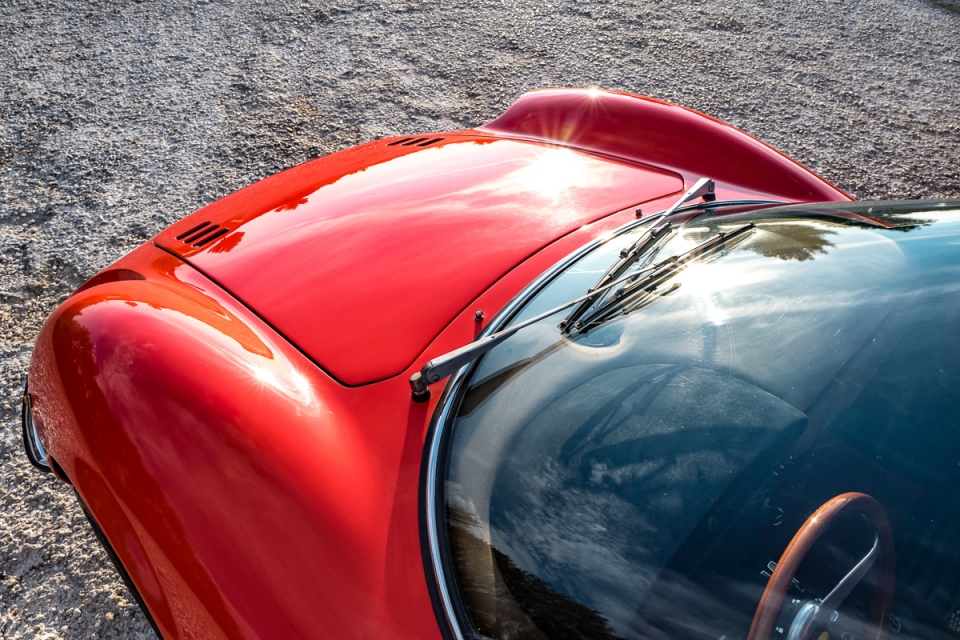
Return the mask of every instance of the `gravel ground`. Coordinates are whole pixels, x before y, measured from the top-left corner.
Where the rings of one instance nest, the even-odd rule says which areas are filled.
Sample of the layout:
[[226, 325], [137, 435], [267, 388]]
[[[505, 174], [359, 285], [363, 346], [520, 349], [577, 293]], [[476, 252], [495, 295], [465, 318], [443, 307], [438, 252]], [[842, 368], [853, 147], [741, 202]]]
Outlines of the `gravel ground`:
[[213, 200], [281, 169], [357, 143], [388, 135], [461, 128], [490, 120], [527, 89], [549, 86], [600, 86], [664, 98], [715, 115], [776, 146], [859, 198], [960, 197], [960, 2], [953, 0], [814, 0], [631, 1], [562, 3], [556, 1], [446, 2], [184, 1], [5, 0], [0, 7], [0, 345], [0, 513], [0, 635], [4, 638], [145, 638], [153, 635], [89, 529], [68, 488], [31, 470], [20, 449], [18, 398], [35, 335], [45, 317], [76, 285], [170, 223]]

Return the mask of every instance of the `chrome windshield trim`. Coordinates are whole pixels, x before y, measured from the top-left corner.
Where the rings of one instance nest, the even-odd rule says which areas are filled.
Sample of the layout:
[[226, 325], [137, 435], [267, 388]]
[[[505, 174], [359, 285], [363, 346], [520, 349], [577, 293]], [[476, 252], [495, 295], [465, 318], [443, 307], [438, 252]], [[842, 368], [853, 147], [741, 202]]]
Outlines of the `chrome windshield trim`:
[[[444, 572], [439, 541], [439, 530], [437, 497], [438, 469], [441, 442], [451, 417], [452, 410], [462, 384], [478, 361], [474, 361], [462, 367], [450, 377], [438, 404], [434, 430], [430, 441], [427, 462], [424, 503], [426, 508], [427, 537], [434, 576], [448, 624], [456, 640], [465, 640], [461, 627], [461, 623], [456, 614], [449, 588], [449, 578]], [[521, 306], [534, 296], [557, 275], [586, 254], [615, 237], [662, 218], [657, 213], [628, 223], [606, 233], [584, 245], [549, 268], [522, 290], [495, 315], [487, 326], [477, 335], [476, 339], [483, 338], [501, 329]]]
[[[437, 588], [439, 592], [447, 623], [456, 640], [464, 640], [459, 621], [455, 613], [448, 587], [447, 577], [444, 571], [439, 547], [438, 510], [436, 503], [437, 468], [442, 429], [447, 421], [452, 402], [450, 402], [452, 395], [446, 395], [442, 400], [441, 409], [430, 445], [430, 453], [428, 458], [427, 479], [425, 488], [426, 498], [425, 502], [427, 525], [427, 534], [432, 567]], [[451, 389], [458, 385], [463, 373], [472, 365], [467, 365], [451, 377], [447, 387]]]
[[32, 397], [29, 392], [26, 382], [22, 396], [21, 417], [22, 434], [26, 456], [32, 465], [38, 469], [47, 473], [51, 471], [47, 454], [40, 440], [33, 417]]
[[734, 200], [712, 201], [695, 203], [678, 207], [671, 213], [682, 213], [697, 210], [706, 210], [725, 207], [773, 205], [779, 205], [788, 206], [802, 203], [793, 203], [776, 200], [762, 199], [742, 199], [740, 200]]

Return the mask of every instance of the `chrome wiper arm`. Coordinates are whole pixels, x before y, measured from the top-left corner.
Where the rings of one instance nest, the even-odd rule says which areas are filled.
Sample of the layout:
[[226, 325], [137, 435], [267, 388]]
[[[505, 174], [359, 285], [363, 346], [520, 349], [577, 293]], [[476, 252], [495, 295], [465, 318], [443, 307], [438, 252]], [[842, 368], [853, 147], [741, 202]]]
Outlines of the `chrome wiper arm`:
[[[617, 259], [587, 292], [589, 295], [577, 306], [570, 313], [559, 325], [562, 330], [576, 322], [596, 301], [600, 293], [599, 289], [618, 278], [656, 243], [673, 226], [669, 221], [662, 225], [649, 228], [632, 244], [621, 251]], [[655, 218], [662, 218], [666, 214], [660, 214]]]
[[624, 308], [624, 303], [641, 290], [651, 291], [662, 281], [677, 271], [689, 262], [703, 256], [727, 242], [754, 228], [755, 224], [751, 222], [728, 232], [719, 233], [682, 254], [669, 257], [651, 267], [643, 277], [635, 278], [638, 274], [627, 276], [622, 280], [634, 279], [616, 292], [614, 296], [580, 321], [562, 328], [567, 333], [574, 329], [581, 333], [609, 318], [611, 310], [619, 312]]
[[672, 205], [660, 215], [668, 216], [673, 213], [685, 203], [698, 197], [702, 197], [708, 201], [715, 200], [715, 182], [711, 179], [702, 177]]
[[[635, 292], [667, 277], [688, 262], [707, 253], [715, 248], [755, 227], [755, 223], [749, 223], [728, 232], [721, 232], [682, 254], [670, 257], [654, 265], [623, 276], [580, 296], [522, 322], [480, 339], [429, 361], [409, 379], [413, 400], [417, 402], [426, 402], [430, 396], [429, 386], [452, 374], [465, 365], [477, 359], [520, 330], [534, 324], [563, 310], [588, 300], [622, 283], [633, 280], [617, 292], [616, 297], [596, 310], [585, 322], [577, 322], [573, 327], [581, 331], [583, 327], [602, 322], [602, 316], [613, 308], [618, 307]], [[569, 333], [569, 325], [563, 333]]]
[[[409, 379], [413, 400], [417, 402], [426, 402], [430, 396], [429, 385], [439, 381], [455, 372], [463, 366], [477, 359], [520, 330], [579, 303], [583, 312], [587, 311], [598, 295], [627, 280], [635, 280], [629, 290], [634, 291], [638, 282], [648, 284], [652, 281], [648, 277], [638, 278], [651, 271], [662, 271], [668, 262], [676, 263], [675, 269], [695, 255], [697, 251], [713, 243], [723, 242], [726, 237], [732, 237], [754, 226], [752, 223], [727, 234], [722, 233], [682, 255], [670, 258], [651, 267], [642, 269], [621, 277], [617, 277], [654, 242], [658, 240], [671, 226], [669, 222], [649, 231], [623, 253], [617, 261], [586, 294], [511, 327], [490, 335], [429, 361]], [[655, 217], [662, 218], [669, 216], [685, 203], [698, 197], [711, 201], [715, 199], [715, 182], [707, 178], [701, 178], [670, 207]], [[565, 333], [573, 326], [579, 327], [581, 323], [572, 324], [569, 316], [561, 325], [561, 331]], [[611, 303], [607, 303], [590, 316], [598, 318], [598, 313], [608, 308]], [[610, 302], [617, 302], [627, 288], [618, 292], [618, 298]], [[613, 279], [607, 283], [602, 282]]]
[[522, 329], [607, 290], [627, 280], [639, 276], [656, 267], [651, 267], [624, 276], [590, 292], [585, 295], [571, 300], [522, 322], [485, 337], [433, 359], [424, 364], [420, 371], [412, 375], [409, 380], [414, 401], [425, 402], [430, 396], [428, 385], [435, 383], [452, 374], [466, 364], [475, 360]]

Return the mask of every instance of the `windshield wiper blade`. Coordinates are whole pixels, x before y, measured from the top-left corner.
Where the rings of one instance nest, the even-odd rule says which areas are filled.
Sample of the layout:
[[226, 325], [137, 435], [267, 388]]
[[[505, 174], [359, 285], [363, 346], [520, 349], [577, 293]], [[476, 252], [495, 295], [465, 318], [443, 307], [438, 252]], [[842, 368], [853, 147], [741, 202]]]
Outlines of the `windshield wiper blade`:
[[[596, 301], [600, 294], [598, 290], [623, 275], [625, 271], [641, 257], [673, 227], [669, 221], [661, 225], [649, 228], [632, 244], [621, 251], [618, 258], [604, 273], [593, 286], [587, 290], [588, 297], [572, 310], [568, 316], [559, 324], [561, 330], [577, 321]], [[659, 214], [657, 218], [662, 218], [666, 214]]]
[[622, 283], [630, 281], [612, 300], [599, 308], [583, 323], [578, 321], [575, 326], [581, 334], [587, 325], [599, 324], [602, 320], [601, 316], [619, 305], [639, 289], [648, 287], [667, 277], [688, 262], [701, 256], [755, 227], [755, 223], [749, 223], [728, 232], [721, 232], [686, 252], [666, 259], [654, 265], [623, 276], [585, 294], [519, 323], [428, 361], [420, 370], [412, 375], [409, 380], [414, 402], [426, 402], [430, 397], [429, 386], [452, 374], [465, 365], [477, 359], [520, 330], [536, 323], [574, 305], [581, 303]]
[[[617, 259], [587, 292], [592, 295], [586, 299], [572, 311], [559, 325], [561, 331], [571, 326], [596, 302], [597, 296], [596, 290], [617, 278], [653, 245], [671, 228], [672, 224], [669, 221], [659, 226], [652, 226], [630, 246], [622, 250]], [[665, 218], [672, 214], [685, 203], [700, 197], [708, 201], [715, 200], [715, 184], [713, 180], [702, 177], [666, 210], [652, 217], [651, 221]]]
[[[715, 242], [720, 243], [754, 226], [752, 223], [728, 233], [721, 233], [679, 257], [675, 256], [653, 266], [619, 277], [635, 259], [643, 254], [652, 242], [656, 242], [671, 226], [669, 222], [648, 231], [649, 236], [642, 237], [622, 254], [618, 260], [585, 295], [574, 299], [516, 325], [490, 335], [429, 361], [409, 379], [413, 400], [417, 402], [426, 402], [430, 396], [429, 385], [439, 381], [486, 353], [521, 329], [540, 321], [574, 305], [581, 304], [584, 313], [593, 304], [598, 295], [627, 280], [634, 280], [629, 291], [634, 291], [637, 282], [650, 284], [649, 276], [639, 279], [644, 274], [663, 270], [666, 262], [677, 261], [677, 268], [692, 257], [700, 248]], [[657, 220], [669, 216], [685, 203], [702, 196], [707, 201], [715, 200], [715, 182], [707, 178], [701, 178], [669, 208], [656, 216]], [[600, 307], [591, 317], [596, 318], [598, 313], [607, 309], [623, 295], [627, 286], [618, 293], [617, 298]], [[580, 328], [581, 322], [571, 324], [569, 316], [561, 325], [561, 333], [567, 333], [571, 327]]]
[[754, 228], [755, 224], [751, 222], [727, 232], [720, 232], [684, 253], [669, 257], [651, 267], [643, 277], [636, 277], [640, 274], [631, 274], [622, 280], [630, 280], [607, 301], [581, 320], [562, 328], [563, 332], [569, 334], [572, 329], [581, 334], [612, 316], [612, 312], [620, 313], [630, 308], [624, 305], [633, 296], [642, 290], [650, 293], [664, 280], [678, 271], [686, 264], [705, 255], [724, 244]]

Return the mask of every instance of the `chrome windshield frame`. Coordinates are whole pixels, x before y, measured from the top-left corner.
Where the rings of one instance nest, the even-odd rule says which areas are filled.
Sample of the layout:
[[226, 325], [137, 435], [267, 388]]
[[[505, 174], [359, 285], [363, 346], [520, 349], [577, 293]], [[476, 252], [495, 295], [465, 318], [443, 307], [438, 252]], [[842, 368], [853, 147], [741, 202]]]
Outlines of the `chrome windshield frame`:
[[[441, 607], [446, 620], [445, 637], [467, 640], [477, 635], [471, 631], [452, 563], [446, 528], [444, 492], [439, 491], [446, 479], [446, 468], [450, 437], [454, 432], [455, 419], [473, 372], [482, 359], [464, 365], [450, 376], [437, 403], [424, 444], [421, 473], [421, 501], [420, 510], [425, 567], [428, 581], [435, 581], [431, 587], [440, 626], [445, 624], [440, 618]], [[700, 210], [709, 215], [715, 207], [734, 206], [753, 207], [746, 211], [716, 218], [731, 223], [744, 222], [752, 214], [775, 219], [796, 212], [797, 217], [816, 219], [826, 217], [848, 224], [887, 229], [899, 229], [907, 225], [884, 224], [882, 220], [871, 219], [863, 209], [874, 203], [869, 202], [805, 203], [780, 203], [769, 201], [736, 201], [731, 203], [715, 202], [678, 207], [674, 215]], [[532, 299], [575, 263], [604, 244], [662, 218], [657, 212], [629, 222], [599, 236], [552, 265], [518, 293], [499, 311], [476, 338], [481, 339], [504, 329]], [[936, 211], [936, 207], [947, 207], [960, 200], [940, 199], [919, 205], [918, 201], [892, 201], [879, 203], [886, 207], [908, 203], [917, 205], [916, 213]], [[689, 219], [694, 223], [704, 219], [696, 215]], [[842, 215], [845, 208], [853, 209], [852, 215]], [[426, 567], [427, 555], [431, 566]], [[781, 205], [771, 210], [770, 205]]]
[[[439, 517], [442, 506], [438, 504], [438, 490], [440, 458], [455, 408], [459, 404], [463, 384], [482, 358], [465, 365], [451, 375], [438, 402], [427, 438], [425, 454], [425, 465], [421, 509], [425, 517], [426, 535], [433, 578], [449, 629], [456, 640], [468, 640], [462, 630], [464, 622], [457, 613], [451, 592], [452, 576], [447, 575], [441, 553], [441, 537]], [[477, 340], [488, 336], [504, 328], [519, 310], [557, 276], [587, 254], [621, 235], [663, 218], [659, 212], [627, 223], [596, 238], [565, 257], [546, 270], [523, 289], [500, 310], [477, 336]], [[697, 209], [708, 209], [718, 205], [723, 206], [724, 202], [711, 202], [679, 208], [675, 214]], [[784, 204], [768, 201], [762, 204]]]

